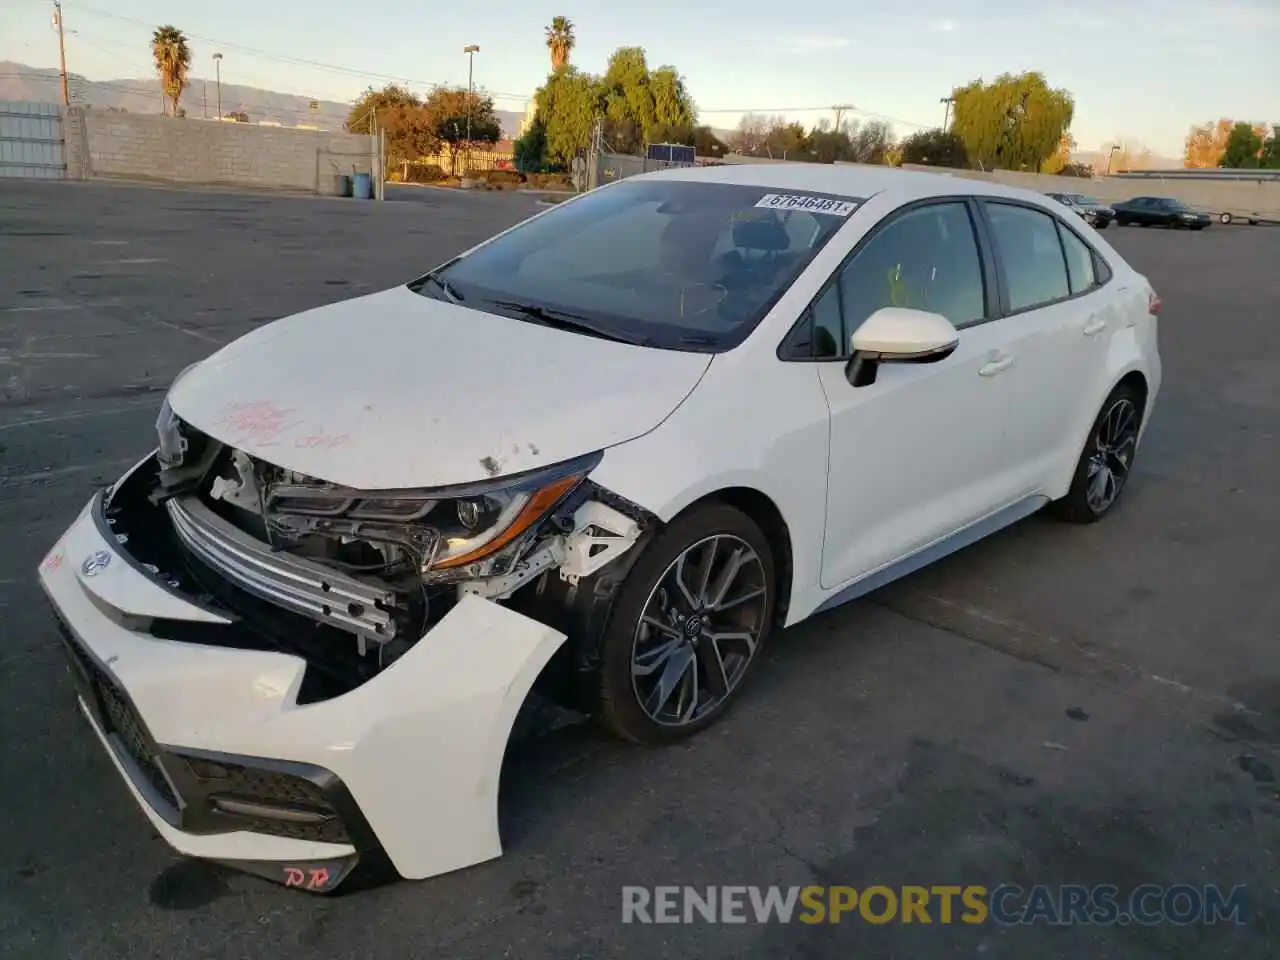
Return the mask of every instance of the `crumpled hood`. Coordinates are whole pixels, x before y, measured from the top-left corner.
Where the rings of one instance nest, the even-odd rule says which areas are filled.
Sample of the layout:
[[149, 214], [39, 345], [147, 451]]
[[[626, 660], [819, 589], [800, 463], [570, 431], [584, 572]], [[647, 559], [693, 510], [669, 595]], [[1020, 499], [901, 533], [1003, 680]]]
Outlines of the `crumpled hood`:
[[216, 439], [270, 463], [334, 483], [366, 490], [463, 484], [547, 465], [635, 438], [656, 427], [687, 397], [711, 362], [710, 355], [637, 347], [435, 301], [402, 287], [289, 316], [262, 327], [229, 344], [179, 378], [168, 396], [176, 415]]

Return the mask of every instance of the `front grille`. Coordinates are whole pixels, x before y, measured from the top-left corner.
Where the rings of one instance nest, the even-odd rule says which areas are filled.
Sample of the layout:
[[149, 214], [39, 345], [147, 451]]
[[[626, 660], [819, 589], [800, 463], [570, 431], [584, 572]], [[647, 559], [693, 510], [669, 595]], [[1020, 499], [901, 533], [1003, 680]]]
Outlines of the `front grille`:
[[74, 667], [79, 666], [81, 674], [87, 678], [90, 688], [88, 692], [95, 698], [100, 720], [108, 737], [113, 735], [145, 777], [149, 785], [175, 810], [179, 808], [179, 801], [157, 761], [158, 751], [145, 725], [130, 705], [127, 699], [109, 674], [81, 649], [64, 623], [59, 618], [58, 625]]

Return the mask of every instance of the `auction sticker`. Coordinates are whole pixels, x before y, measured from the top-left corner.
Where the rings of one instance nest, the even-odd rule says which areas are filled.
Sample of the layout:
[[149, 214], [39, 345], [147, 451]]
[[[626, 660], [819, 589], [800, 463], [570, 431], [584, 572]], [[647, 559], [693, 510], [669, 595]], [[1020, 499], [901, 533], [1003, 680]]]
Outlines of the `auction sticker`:
[[843, 217], [850, 216], [860, 205], [854, 201], [828, 197], [776, 194], [765, 194], [754, 206], [758, 208], [791, 211], [799, 211]]

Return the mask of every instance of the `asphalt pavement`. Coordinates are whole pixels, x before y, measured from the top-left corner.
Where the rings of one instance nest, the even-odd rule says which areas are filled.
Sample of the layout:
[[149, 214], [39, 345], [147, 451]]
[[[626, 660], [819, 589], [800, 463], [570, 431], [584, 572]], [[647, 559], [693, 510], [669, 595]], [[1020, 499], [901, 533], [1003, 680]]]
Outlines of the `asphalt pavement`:
[[[1280, 522], [1274, 500], [1280, 488], [1280, 229], [1214, 226], [1199, 234], [1113, 227], [1105, 235], [1152, 280], [1165, 301], [1160, 330], [1166, 382], [1124, 501], [1104, 523], [1080, 529], [1036, 517], [875, 594], [779, 635], [742, 703], [720, 724], [679, 748], [643, 749], [620, 745], [582, 724], [542, 730], [509, 754], [502, 784], [503, 858], [453, 875], [323, 900], [176, 856], [151, 830], [78, 713], [55, 632], [34, 577], [35, 565], [97, 486], [111, 480], [152, 442], [155, 409], [174, 374], [244, 332], [282, 315], [401, 283], [539, 209], [529, 197], [419, 190], [382, 204], [97, 185], [0, 182], [0, 525], [9, 542], [0, 555], [0, 790], [0, 953], [17, 959], [325, 956], [331, 958], [885, 958], [1272, 958], [1279, 929], [1275, 851], [1280, 831]], [[623, 924], [624, 885], [918, 885], [1244, 885], [1242, 924], [1124, 924], [872, 923], [853, 915], [836, 924]]]

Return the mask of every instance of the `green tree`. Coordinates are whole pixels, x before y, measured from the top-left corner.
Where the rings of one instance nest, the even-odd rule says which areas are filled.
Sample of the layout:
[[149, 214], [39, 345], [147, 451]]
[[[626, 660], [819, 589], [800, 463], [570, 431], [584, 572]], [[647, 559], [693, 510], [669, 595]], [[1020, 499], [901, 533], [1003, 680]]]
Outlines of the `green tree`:
[[683, 78], [674, 66], [664, 65], [649, 72], [648, 83], [653, 98], [655, 122], [681, 128], [688, 128], [691, 132], [697, 117], [696, 107]]
[[388, 129], [393, 118], [406, 110], [421, 106], [421, 100], [408, 89], [392, 83], [379, 90], [370, 87], [356, 100], [348, 113], [344, 126], [351, 133], [367, 134], [373, 132], [376, 124], [379, 129]]
[[547, 160], [565, 165], [580, 150], [589, 146], [594, 122], [599, 110], [598, 84], [593, 77], [570, 66], [554, 72], [535, 94], [536, 116], [542, 120], [545, 130]]
[[888, 156], [895, 143], [891, 125], [883, 121], [870, 121], [862, 123], [854, 121], [846, 124], [844, 132], [849, 144], [847, 156], [840, 158], [859, 163], [881, 165], [887, 163]]
[[522, 173], [538, 173], [547, 172], [547, 146], [546, 127], [541, 117], [537, 116], [527, 129], [513, 144], [513, 162], [517, 170]]
[[1228, 136], [1224, 153], [1219, 165], [1224, 168], [1257, 169], [1261, 164], [1264, 142], [1258, 131], [1249, 122], [1237, 122], [1232, 127]]
[[816, 123], [808, 135], [808, 147], [809, 159], [815, 162], [829, 164], [839, 160], [848, 160], [851, 153], [851, 147], [846, 130], [835, 130], [827, 119]]
[[714, 133], [711, 127], [707, 125], [698, 125], [693, 132], [693, 144], [697, 155], [704, 157], [721, 157], [730, 151], [730, 147]]
[[802, 124], [775, 116], [769, 127], [764, 140], [764, 150], [766, 155], [775, 159], [807, 160], [809, 145], [807, 132]]
[[1270, 136], [1264, 141], [1260, 161], [1260, 166], [1267, 169], [1280, 169], [1280, 125], [1274, 125]]
[[429, 115], [424, 112], [422, 101], [410, 91], [392, 83], [379, 90], [369, 88], [356, 101], [351, 108], [344, 126], [351, 133], [370, 134], [376, 129], [386, 133], [388, 163], [393, 165], [435, 154], [440, 148], [441, 141]]
[[963, 141], [968, 158], [985, 169], [996, 168], [1037, 171], [1054, 153], [1072, 122], [1075, 101], [1067, 90], [1050, 88], [1044, 76], [1037, 71], [1015, 75], [1002, 73], [990, 85], [978, 80], [953, 91], [954, 107], [952, 131]]
[[938, 128], [920, 130], [910, 135], [902, 141], [900, 149], [901, 155], [900, 163], [937, 166], [961, 169], [968, 167], [968, 157], [964, 141], [955, 133]]
[[[501, 137], [500, 126], [495, 116], [493, 98], [485, 94], [469, 91], [465, 88], [441, 88], [434, 90], [422, 105], [421, 110], [426, 127], [440, 143], [447, 145], [450, 153], [450, 172], [456, 175], [458, 154], [471, 143], [494, 143]], [[468, 142], [468, 121], [471, 138]]]
[[188, 84], [188, 74], [191, 61], [191, 52], [185, 35], [175, 27], [168, 25], [157, 28], [152, 35], [151, 49], [167, 107], [166, 112], [177, 115], [179, 101]]
[[606, 71], [601, 81], [599, 94], [603, 104], [605, 124], [604, 137], [615, 152], [633, 154], [639, 152], [646, 139], [646, 135], [656, 122], [656, 108], [644, 50], [638, 47], [620, 48], [610, 57]]
[[611, 55], [604, 75], [598, 78], [568, 65], [554, 70], [536, 96], [536, 113], [545, 126], [547, 160], [564, 164], [579, 150], [589, 145], [595, 119], [603, 119], [605, 142], [610, 149], [623, 153], [638, 153], [647, 142], [695, 143], [696, 109], [685, 82], [675, 67], [665, 65], [650, 71], [643, 48], [623, 46]]
[[687, 125], [673, 124], [661, 122], [657, 122], [648, 131], [647, 143], [662, 143], [688, 145], [696, 148], [694, 127]]
[[555, 16], [545, 31], [546, 45], [549, 51], [553, 70], [558, 70], [568, 65], [571, 52], [576, 44], [576, 40], [573, 23], [564, 16]]

